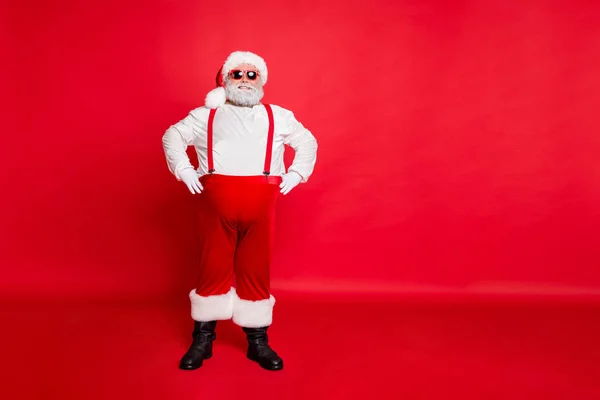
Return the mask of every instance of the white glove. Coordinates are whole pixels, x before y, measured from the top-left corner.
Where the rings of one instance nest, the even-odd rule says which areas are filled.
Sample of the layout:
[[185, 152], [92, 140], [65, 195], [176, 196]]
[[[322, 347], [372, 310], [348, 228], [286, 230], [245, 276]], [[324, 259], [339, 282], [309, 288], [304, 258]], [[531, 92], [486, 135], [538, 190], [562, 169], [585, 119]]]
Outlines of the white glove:
[[197, 171], [193, 168], [187, 168], [181, 171], [180, 176], [181, 180], [185, 183], [192, 194], [201, 193], [203, 189], [203, 187], [199, 181], [199, 177]]
[[295, 187], [300, 183], [302, 178], [299, 174], [294, 171], [290, 171], [292, 172], [282, 175], [282, 182], [280, 185], [281, 191], [279, 191], [285, 195], [287, 194]]

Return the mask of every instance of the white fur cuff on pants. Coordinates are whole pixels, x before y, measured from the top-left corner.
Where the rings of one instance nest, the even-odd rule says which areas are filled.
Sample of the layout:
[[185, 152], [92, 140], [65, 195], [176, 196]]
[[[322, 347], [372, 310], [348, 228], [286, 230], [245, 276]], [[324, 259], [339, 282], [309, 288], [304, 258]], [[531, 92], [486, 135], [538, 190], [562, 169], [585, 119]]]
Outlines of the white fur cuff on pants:
[[234, 297], [233, 314], [233, 322], [241, 327], [254, 328], [270, 326], [272, 322], [273, 309], [275, 302], [275, 298], [271, 295], [269, 299], [253, 301], [240, 299], [235, 293]]
[[232, 288], [228, 293], [220, 295], [205, 296], [199, 296], [195, 291], [195, 289], [191, 291], [189, 295], [191, 303], [191, 315], [194, 321], [200, 321], [226, 320], [232, 318], [234, 297], [236, 297], [234, 288]]

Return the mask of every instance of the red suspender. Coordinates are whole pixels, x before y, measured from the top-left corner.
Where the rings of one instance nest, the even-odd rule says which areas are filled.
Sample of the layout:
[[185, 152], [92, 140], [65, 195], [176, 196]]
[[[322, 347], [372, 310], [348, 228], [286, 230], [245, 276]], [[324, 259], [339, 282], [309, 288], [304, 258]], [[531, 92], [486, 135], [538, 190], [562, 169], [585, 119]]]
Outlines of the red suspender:
[[208, 172], [212, 174], [216, 170], [214, 169], [213, 154], [213, 122], [216, 111], [216, 109], [211, 109], [209, 115], [208, 123], [207, 128], [207, 145], [208, 167]]
[[270, 175], [271, 163], [273, 142], [274, 136], [274, 119], [272, 110], [269, 104], [264, 104], [267, 111], [269, 122], [268, 135], [267, 144], [267, 148], [265, 160], [265, 164], [263, 173], [267, 176]]
[[[272, 151], [274, 136], [274, 119], [272, 110], [269, 104], [263, 105], [266, 109], [268, 116], [269, 123], [266, 155], [263, 173], [267, 176], [270, 175], [270, 171], [272, 155]], [[209, 115], [207, 130], [207, 145], [208, 167], [208, 172], [212, 174], [215, 171], [213, 157], [213, 125], [214, 117], [216, 113], [216, 109], [211, 109]]]

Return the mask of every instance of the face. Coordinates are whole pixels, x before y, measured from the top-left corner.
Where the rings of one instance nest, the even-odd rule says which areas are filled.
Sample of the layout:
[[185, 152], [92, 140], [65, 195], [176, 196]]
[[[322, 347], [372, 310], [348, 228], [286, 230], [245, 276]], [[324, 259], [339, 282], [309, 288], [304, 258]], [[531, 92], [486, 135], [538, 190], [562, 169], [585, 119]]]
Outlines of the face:
[[[250, 64], [242, 64], [232, 69], [228, 77], [226, 77], [226, 80], [238, 85], [239, 88], [243, 90], [250, 90], [253, 88], [258, 89], [262, 87], [262, 81], [259, 75], [258, 69], [254, 66]], [[236, 79], [232, 71], [245, 71], [241, 77], [241, 79]], [[250, 79], [247, 75], [254, 75], [255, 79]], [[251, 73], [254, 72], [254, 74]]]
[[[229, 75], [225, 77], [225, 86], [227, 99], [236, 105], [250, 107], [258, 104], [263, 96], [264, 95], [262, 81], [259, 75], [258, 69], [254, 66], [249, 64], [242, 64], [232, 69]], [[237, 70], [245, 71], [244, 72], [240, 79], [235, 79], [233, 72]], [[255, 79], [250, 79], [248, 76], [250, 71], [254, 72], [256, 77]]]

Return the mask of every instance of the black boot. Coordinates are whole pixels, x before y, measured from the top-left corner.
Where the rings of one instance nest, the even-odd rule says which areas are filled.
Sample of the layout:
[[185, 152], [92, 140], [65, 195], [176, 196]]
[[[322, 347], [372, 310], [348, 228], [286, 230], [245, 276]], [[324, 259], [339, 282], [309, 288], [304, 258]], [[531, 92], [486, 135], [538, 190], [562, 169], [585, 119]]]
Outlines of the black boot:
[[248, 359], [258, 362], [261, 367], [267, 370], [281, 370], [283, 367], [283, 361], [274, 350], [269, 347], [267, 334], [266, 332], [268, 327], [263, 327], [261, 328], [242, 328], [246, 334], [249, 345], [247, 355]]
[[212, 355], [212, 341], [214, 341], [216, 337], [215, 331], [216, 321], [211, 321], [205, 322], [199, 321], [195, 321], [193, 335], [192, 333], [193, 341], [190, 347], [181, 360], [179, 368], [186, 370], [193, 370], [201, 367], [204, 359], [209, 359]]

